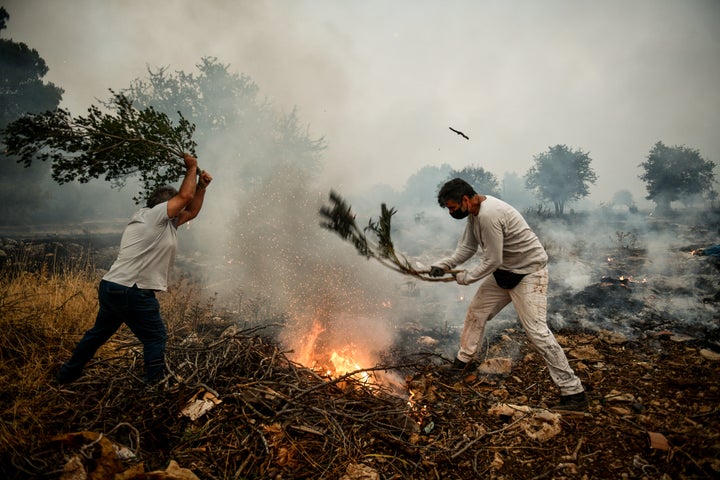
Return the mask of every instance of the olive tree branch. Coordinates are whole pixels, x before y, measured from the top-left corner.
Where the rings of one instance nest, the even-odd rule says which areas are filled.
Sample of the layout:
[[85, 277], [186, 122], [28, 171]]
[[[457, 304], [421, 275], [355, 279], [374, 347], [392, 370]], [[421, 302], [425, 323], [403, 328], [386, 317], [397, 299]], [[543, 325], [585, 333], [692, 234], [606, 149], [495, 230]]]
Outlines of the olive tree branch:
[[[429, 277], [429, 270], [418, 270], [412, 266], [405, 256], [397, 254], [391, 237], [391, 218], [397, 211], [393, 208], [388, 208], [384, 202], [381, 206], [381, 214], [377, 221], [370, 219], [367, 226], [360, 230], [355, 221], [355, 216], [347, 202], [337, 192], [331, 191], [329, 197], [331, 205], [321, 207], [319, 212], [324, 221], [320, 224], [324, 228], [333, 231], [343, 239], [353, 244], [360, 255], [374, 259], [386, 267], [397, 272], [417, 278], [424, 281], [439, 282], [449, 282], [454, 281], [454, 277]], [[373, 234], [370, 238], [365, 234], [369, 232]]]

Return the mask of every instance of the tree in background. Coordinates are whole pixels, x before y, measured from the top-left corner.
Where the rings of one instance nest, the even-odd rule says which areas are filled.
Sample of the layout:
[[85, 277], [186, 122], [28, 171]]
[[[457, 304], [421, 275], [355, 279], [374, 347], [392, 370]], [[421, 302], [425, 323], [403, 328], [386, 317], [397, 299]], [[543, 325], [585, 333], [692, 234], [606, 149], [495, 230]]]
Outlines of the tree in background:
[[536, 202], [532, 193], [526, 187], [525, 182], [521, 175], [515, 172], [506, 172], [501, 181], [501, 198], [509, 203], [519, 210], [523, 210], [534, 206]]
[[451, 170], [448, 176], [441, 184], [454, 178], [460, 178], [464, 180], [474, 187], [475, 191], [481, 194], [488, 194], [496, 197], [500, 197], [499, 190], [499, 184], [496, 176], [492, 173], [479, 166], [470, 165], [460, 170]]
[[[0, 128], [27, 113], [38, 113], [56, 108], [62, 98], [63, 90], [52, 83], [46, 83], [42, 80], [49, 70], [44, 60], [35, 49], [31, 49], [24, 43], [15, 42], [9, 39], [0, 38]], [[6, 28], [6, 21], [10, 16], [4, 8], [0, 6], [0, 31]]]
[[[248, 76], [236, 73], [213, 57], [204, 57], [192, 72], [172, 71], [166, 68], [149, 69], [145, 78], [135, 80], [123, 93], [139, 108], [151, 107], [173, 119], [181, 112], [183, 117], [194, 124], [199, 164], [211, 173], [220, 185], [214, 198], [216, 208], [206, 208], [203, 221], [215, 227], [193, 229], [190, 235], [184, 235], [186, 242], [194, 242], [200, 249], [212, 245], [215, 253], [237, 261], [248, 274], [248, 281], [243, 287], [263, 297], [274, 296], [273, 308], [282, 308], [283, 302], [294, 302], [295, 297], [316, 295], [323, 292], [318, 282], [331, 280], [322, 269], [324, 250], [320, 248], [301, 250], [320, 241], [316, 237], [324, 234], [317, 226], [317, 189], [311, 183], [317, 179], [325, 145], [324, 137], [313, 138], [302, 124], [297, 109], [282, 112], [260, 96], [260, 89]], [[220, 281], [229, 288], [236, 288], [228, 282], [229, 276]], [[283, 271], [282, 281], [278, 282], [278, 271]]]
[[430, 165], [423, 167], [408, 178], [399, 199], [402, 205], [398, 208], [401, 212], [403, 209], [403, 205], [411, 206], [417, 209], [413, 214], [416, 214], [425, 208], [437, 206], [436, 196], [443, 179], [447, 178], [452, 170], [449, 164], [444, 164], [440, 166], [434, 166]]
[[203, 166], [217, 175], [231, 172], [235, 184], [249, 188], [258, 185], [282, 164], [290, 164], [311, 174], [317, 170], [320, 163], [320, 154], [325, 148], [324, 138], [311, 138], [306, 128], [302, 127], [296, 108], [285, 114], [276, 112], [267, 100], [259, 97], [259, 87], [247, 76], [229, 72], [229, 66], [221, 63], [215, 57], [203, 57], [197, 66], [198, 73], [177, 72], [169, 73], [167, 68], [149, 69], [147, 78], [137, 79], [122, 93], [132, 100], [139, 108], [150, 106], [172, 118], [180, 111], [185, 118], [196, 126], [195, 137], [198, 144], [198, 154]]
[[[287, 114], [277, 113], [266, 100], [258, 98], [258, 88], [247, 76], [234, 74], [213, 58], [203, 58], [198, 67], [199, 73], [176, 72], [170, 75], [166, 69], [151, 70], [148, 78], [135, 80], [129, 87], [102, 104], [107, 110], [119, 113], [110, 116], [121, 130], [136, 131], [135, 122], [119, 112], [126, 111], [137, 112], [141, 121], [164, 117], [168, 125], [190, 125], [202, 167], [234, 183], [234, 187], [249, 190], [260, 184], [283, 166], [298, 168], [312, 176], [317, 169], [321, 152], [325, 147], [323, 138], [312, 139], [301, 125], [296, 109]], [[72, 160], [63, 157], [61, 130], [44, 128], [34, 130], [30, 127], [66, 126], [72, 123], [81, 129], [105, 124], [105, 113], [93, 105], [87, 117], [75, 117], [53, 105], [44, 114], [28, 115], [36, 120], [24, 126], [15, 121], [15, 147], [38, 141], [35, 134], [48, 133], [56, 140], [54, 153], [62, 157], [62, 167], [70, 167], [71, 177], [54, 172], [56, 179], [71, 183], [62, 186], [62, 197], [51, 207], [44, 205], [39, 211], [49, 211], [73, 197], [71, 190], [83, 195], [92, 190], [95, 197], [107, 187], [94, 179], [90, 185], [80, 186], [77, 181], [84, 183], [99, 176], [97, 167], [88, 171], [93, 175], [75, 175], [85, 164], [78, 159], [78, 168], [73, 170]], [[34, 165], [31, 169], [17, 169], [24, 174], [43, 172], [47, 187], [56, 191], [61, 188], [49, 181], [49, 162], [32, 162], [25, 149], [25, 165]], [[161, 179], [168, 166], [157, 164], [157, 176], [148, 170], [155, 163], [148, 157], [148, 162], [141, 162], [136, 154], [129, 163], [153, 178]], [[124, 186], [124, 177], [132, 174], [133, 170], [125, 169], [118, 174], [104, 177], [120, 186]], [[78, 198], [74, 203], [90, 209], [84, 213], [93, 215], [98, 202], [88, 202]], [[82, 150], [87, 142], [68, 143], [67, 154], [72, 157], [73, 148]], [[4, 204], [14, 206], [7, 211], [17, 212], [16, 204], [30, 204], [15, 198]], [[128, 101], [132, 108], [118, 109], [119, 98]], [[67, 208], [55, 220], [68, 221]], [[104, 147], [98, 151], [114, 154]], [[124, 163], [128, 163], [128, 155], [122, 155]], [[113, 165], [103, 160], [104, 167]], [[147, 181], [141, 188], [148, 189]], [[150, 124], [157, 126], [157, 122], [151, 120]]]
[[645, 171], [638, 177], [645, 182], [648, 194], [645, 198], [652, 201], [656, 204], [656, 212], [663, 214], [671, 211], [671, 202], [681, 200], [688, 200], [686, 198], [705, 194], [712, 198], [715, 163], [704, 159], [697, 150], [683, 146], [675, 146], [669, 147], [658, 141], [650, 151], [646, 161], [638, 165]]
[[624, 189], [616, 192], [613, 196], [611, 202], [612, 205], [619, 205], [626, 206], [631, 213], [637, 213], [637, 208], [632, 193], [628, 190]]
[[553, 202], [556, 215], [563, 215], [565, 205], [569, 202], [583, 198], [589, 195], [589, 184], [594, 184], [597, 177], [590, 165], [592, 161], [588, 154], [579, 149], [572, 151], [567, 146], [559, 144], [534, 157], [534, 164], [525, 175], [526, 184], [529, 190], [535, 190], [540, 199]]
[[[2, 140], [2, 130], [11, 122], [28, 113], [33, 114], [55, 109], [60, 103], [64, 90], [51, 83], [42, 80], [49, 70], [44, 60], [35, 49], [9, 39], [0, 38], [0, 144]], [[27, 220], [29, 216], [50, 194], [46, 187], [49, 185], [50, 165], [44, 165], [28, 170], [18, 163], [16, 158], [8, 156], [3, 149], [0, 153], [0, 223], [14, 223]], [[0, 31], [5, 29], [9, 14], [4, 8], [0, 6]]]

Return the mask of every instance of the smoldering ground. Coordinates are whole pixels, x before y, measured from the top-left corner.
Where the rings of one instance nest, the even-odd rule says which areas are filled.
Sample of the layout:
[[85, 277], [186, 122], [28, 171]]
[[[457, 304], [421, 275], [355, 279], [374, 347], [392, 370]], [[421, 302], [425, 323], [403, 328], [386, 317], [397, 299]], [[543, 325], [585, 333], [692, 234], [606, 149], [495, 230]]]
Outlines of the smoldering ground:
[[[223, 252], [222, 259], [208, 271], [208, 282], [225, 300], [241, 296], [263, 310], [258, 320], [280, 319], [284, 326], [279, 336], [286, 348], [302, 351], [315, 328], [320, 327], [317, 347], [351, 344], [372, 355], [364, 360], [374, 362], [399, 341], [410, 341], [402, 350], [409, 352], [430, 352], [452, 359], [467, 305], [477, 286], [464, 287], [451, 283], [428, 283], [390, 271], [373, 260], [360, 257], [352, 245], [319, 226], [318, 208], [325, 203], [331, 186], [321, 184], [302, 171], [283, 164], [249, 194], [230, 190], [217, 191], [213, 201], [228, 207], [218, 209], [224, 220], [211, 222], [221, 229], [210, 232], [211, 251]], [[614, 330], [635, 339], [649, 328], [685, 331], [712, 339], [717, 337], [716, 306], [702, 301], [717, 288], [717, 274], [708, 259], [692, 256], [685, 246], [713, 243], [712, 221], [708, 226], [701, 217], [686, 218], [689, 222], [661, 222], [647, 212], [611, 214], [599, 209], [561, 218], [540, 218], [527, 211], [528, 218], [550, 255], [549, 321], [553, 329], [573, 329], [587, 331]], [[448, 217], [434, 202], [435, 191], [426, 192], [430, 201], [424, 205], [401, 203], [389, 205], [398, 209], [393, 219], [393, 237], [397, 251], [417, 266], [428, 265], [452, 252], [464, 225]], [[510, 305], [488, 324], [485, 349], [504, 328], [519, 328], [514, 310]], [[370, 218], [377, 215], [384, 198], [350, 197], [358, 205], [357, 222], [361, 226]], [[420, 338], [429, 336], [442, 340], [427, 345]], [[607, 287], [608, 279], [625, 282], [618, 287]], [[696, 278], [701, 278], [705, 288], [695, 288]], [[472, 268], [477, 258], [465, 266]]]

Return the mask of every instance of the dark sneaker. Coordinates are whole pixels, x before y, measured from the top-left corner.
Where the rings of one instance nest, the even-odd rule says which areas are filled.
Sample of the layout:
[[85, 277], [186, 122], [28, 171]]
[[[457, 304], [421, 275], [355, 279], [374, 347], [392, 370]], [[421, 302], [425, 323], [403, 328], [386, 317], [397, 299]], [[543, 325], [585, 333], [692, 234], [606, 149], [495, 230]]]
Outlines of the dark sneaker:
[[82, 375], [82, 372], [65, 372], [61, 369], [55, 376], [55, 380], [58, 384], [63, 385], [72, 383], [79, 379]]
[[444, 365], [438, 368], [438, 371], [444, 376], [452, 378], [458, 378], [467, 375], [471, 373], [477, 369], [478, 365], [475, 361], [464, 362], [456, 358], [451, 365]]
[[570, 395], [565, 395], [560, 397], [560, 401], [554, 408], [558, 410], [577, 411], [585, 411], [589, 404], [589, 400], [587, 395], [584, 391], [579, 393]]

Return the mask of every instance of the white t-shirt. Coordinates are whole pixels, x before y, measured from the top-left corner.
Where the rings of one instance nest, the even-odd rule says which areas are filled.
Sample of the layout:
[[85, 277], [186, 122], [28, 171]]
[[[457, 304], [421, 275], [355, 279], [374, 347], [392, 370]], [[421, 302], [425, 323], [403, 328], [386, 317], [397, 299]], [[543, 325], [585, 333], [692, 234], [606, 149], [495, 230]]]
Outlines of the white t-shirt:
[[144, 289], [167, 291], [168, 277], [174, 264], [177, 242], [177, 229], [174, 219], [170, 219], [167, 214], [167, 201], [150, 208], [142, 208], [132, 216], [122, 235], [118, 256], [108, 272], [102, 279], [129, 287], [135, 285], [139, 288]]

